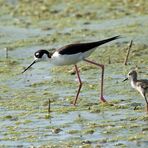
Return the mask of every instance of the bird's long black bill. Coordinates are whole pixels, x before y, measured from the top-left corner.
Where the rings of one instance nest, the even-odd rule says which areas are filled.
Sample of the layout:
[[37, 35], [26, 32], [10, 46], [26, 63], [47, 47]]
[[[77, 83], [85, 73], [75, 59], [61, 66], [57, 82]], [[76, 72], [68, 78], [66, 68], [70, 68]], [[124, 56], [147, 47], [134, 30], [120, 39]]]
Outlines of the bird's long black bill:
[[36, 61], [34, 61], [21, 73], [23, 73], [29, 69], [32, 65], [36, 63]]
[[129, 80], [127, 79], [129, 78], [125, 78], [122, 82]]

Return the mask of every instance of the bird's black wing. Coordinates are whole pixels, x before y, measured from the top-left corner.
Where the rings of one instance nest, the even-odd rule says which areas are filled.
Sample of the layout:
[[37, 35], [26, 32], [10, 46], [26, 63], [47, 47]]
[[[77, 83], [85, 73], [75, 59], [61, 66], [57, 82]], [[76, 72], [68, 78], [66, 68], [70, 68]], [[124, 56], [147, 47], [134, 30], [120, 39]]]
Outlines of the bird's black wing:
[[138, 85], [142, 87], [144, 89], [148, 89], [148, 80], [144, 79], [140, 79], [142, 80], [138, 80]]
[[58, 49], [57, 52], [58, 50], [59, 54], [65, 55], [64, 54], [70, 55], [68, 54], [74, 54], [82, 52], [82, 53], [86, 51], [90, 50], [97, 47], [98, 46], [99, 46], [106, 43], [117, 39], [121, 37], [120, 36], [117, 36], [110, 38], [99, 41], [86, 43], [82, 43], [70, 44]]

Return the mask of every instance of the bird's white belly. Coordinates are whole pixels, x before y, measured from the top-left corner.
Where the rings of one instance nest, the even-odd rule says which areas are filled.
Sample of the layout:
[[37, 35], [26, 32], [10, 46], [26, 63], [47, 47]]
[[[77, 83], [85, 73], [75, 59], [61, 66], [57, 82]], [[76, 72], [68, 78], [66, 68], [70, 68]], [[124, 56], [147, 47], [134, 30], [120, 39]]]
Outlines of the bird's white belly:
[[51, 62], [55, 65], [59, 66], [68, 65], [75, 64], [80, 61], [84, 59], [82, 58], [84, 58], [82, 53], [75, 54], [69, 55], [61, 55], [57, 52], [56, 52], [52, 55]]
[[143, 98], [144, 96], [144, 89], [140, 87], [137, 87], [137, 89], [140, 93], [142, 96]]
[[143, 98], [144, 96], [144, 90], [140, 85], [138, 86], [135, 84], [137, 83], [131, 82], [131, 86], [139, 92], [142, 96]]

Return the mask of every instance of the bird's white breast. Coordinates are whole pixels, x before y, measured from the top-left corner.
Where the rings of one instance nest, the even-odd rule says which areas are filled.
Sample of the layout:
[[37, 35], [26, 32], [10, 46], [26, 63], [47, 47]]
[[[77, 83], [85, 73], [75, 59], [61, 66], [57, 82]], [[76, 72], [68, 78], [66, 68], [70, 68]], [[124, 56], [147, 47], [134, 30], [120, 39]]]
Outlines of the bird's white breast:
[[75, 64], [83, 59], [83, 55], [84, 54], [80, 53], [69, 55], [63, 55], [59, 54], [57, 51], [52, 55], [51, 60], [51, 62], [55, 65], [59, 66], [68, 65]]
[[132, 79], [131, 81], [131, 85], [135, 90], [136, 88], [136, 84]]

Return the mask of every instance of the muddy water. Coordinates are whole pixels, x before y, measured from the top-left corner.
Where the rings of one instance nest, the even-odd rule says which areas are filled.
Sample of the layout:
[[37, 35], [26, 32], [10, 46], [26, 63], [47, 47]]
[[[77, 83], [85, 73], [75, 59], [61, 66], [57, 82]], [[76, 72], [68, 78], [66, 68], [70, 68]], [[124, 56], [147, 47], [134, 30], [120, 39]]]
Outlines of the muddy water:
[[[147, 37], [148, 31], [147, 27], [148, 19], [148, 15], [133, 15], [104, 19], [98, 21], [93, 18], [87, 21], [82, 17], [81, 19], [81, 14], [77, 14], [78, 19], [73, 23], [68, 17], [63, 19], [67, 22], [61, 21], [61, 25], [55, 25], [55, 29], [53, 24], [59, 22], [58, 17], [53, 20], [39, 20], [26, 27], [21, 21], [16, 25], [12, 15], [5, 18], [1, 16], [0, 31], [0, 119], [0, 146], [9, 147], [22, 147], [39, 146], [44, 147], [48, 146], [59, 147], [130, 147], [146, 147], [148, 143], [148, 117], [145, 111], [145, 103], [143, 98], [131, 88], [128, 82], [121, 83], [129, 69], [136, 67], [139, 73], [139, 77], [148, 78], [147, 66], [148, 62], [147, 58], [148, 52], [148, 41]], [[58, 67], [54, 67], [49, 63], [39, 63], [35, 65], [28, 71], [24, 74], [21, 74], [22, 70], [32, 62], [33, 58], [33, 53], [37, 50], [43, 48], [50, 50], [72, 42], [76, 42], [91, 41], [105, 38], [109, 36], [120, 35], [124, 36], [120, 40], [101, 47], [94, 52], [90, 58], [98, 62], [105, 64], [105, 94], [108, 104], [103, 104], [98, 101], [98, 94], [100, 90], [98, 83], [100, 84], [100, 70], [91, 65], [81, 62], [79, 65], [82, 79], [84, 83], [76, 108], [70, 104], [75, 96], [77, 88], [77, 80], [75, 75], [72, 75], [68, 72], [73, 68], [72, 66]], [[130, 40], [134, 42], [127, 67], [123, 65], [127, 44]], [[49, 115], [48, 111], [48, 100], [51, 99], [51, 111]], [[8, 49], [8, 58], [6, 58], [6, 46]], [[61, 9], [63, 9], [64, 5], [61, 5]], [[60, 9], [59, 4], [56, 8]], [[69, 24], [64, 27], [68, 21]], [[9, 17], [10, 22], [7, 21]]]

